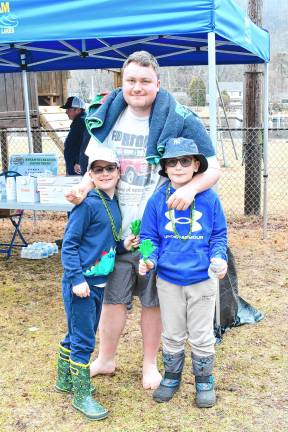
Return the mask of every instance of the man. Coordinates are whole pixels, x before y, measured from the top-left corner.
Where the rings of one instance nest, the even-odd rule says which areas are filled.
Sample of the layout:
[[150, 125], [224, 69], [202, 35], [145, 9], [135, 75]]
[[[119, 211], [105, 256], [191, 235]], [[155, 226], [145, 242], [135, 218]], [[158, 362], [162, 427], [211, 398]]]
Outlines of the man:
[[82, 175], [86, 172], [87, 168], [88, 159], [85, 153], [86, 148], [90, 138], [85, 125], [85, 102], [80, 97], [72, 96], [67, 99], [66, 103], [59, 108], [65, 109], [68, 117], [72, 122], [70, 126], [70, 130], [66, 138], [64, 145], [64, 156], [66, 167], [66, 175]]
[[[86, 151], [87, 156], [95, 145], [111, 146], [119, 156], [121, 167], [121, 179], [118, 185], [118, 197], [123, 219], [123, 234], [125, 238], [128, 234], [131, 221], [141, 218], [147, 201], [161, 182], [158, 172], [160, 168], [158, 163], [168, 138], [175, 137], [197, 138], [199, 149], [208, 159], [209, 166], [206, 172], [193, 178], [190, 183], [178, 189], [168, 200], [169, 207], [177, 210], [187, 209], [193, 201], [195, 194], [207, 189], [214, 185], [220, 177], [220, 171], [211, 140], [199, 119], [189, 110], [176, 102], [172, 95], [160, 88], [159, 67], [156, 59], [146, 51], [139, 51], [129, 56], [123, 66], [123, 87], [112, 91], [105, 103], [97, 111], [89, 110], [86, 123], [89, 130], [96, 140], [91, 140]], [[139, 254], [129, 252], [118, 257], [114, 270], [105, 289], [105, 296], [100, 325], [100, 342], [98, 358], [90, 365], [91, 375], [113, 373], [116, 367], [115, 356], [119, 340], [126, 321], [127, 313], [126, 305], [131, 299], [133, 293], [137, 292], [142, 305], [141, 320], [141, 328], [143, 339], [143, 387], [154, 389], [158, 387], [161, 380], [157, 367], [156, 358], [160, 343], [161, 323], [158, 298], [153, 274], [148, 280], [137, 273]], [[85, 195], [91, 186], [85, 175], [81, 187], [76, 191], [72, 191], [66, 196], [71, 202], [78, 203], [84, 198], [76, 198], [80, 194]]]

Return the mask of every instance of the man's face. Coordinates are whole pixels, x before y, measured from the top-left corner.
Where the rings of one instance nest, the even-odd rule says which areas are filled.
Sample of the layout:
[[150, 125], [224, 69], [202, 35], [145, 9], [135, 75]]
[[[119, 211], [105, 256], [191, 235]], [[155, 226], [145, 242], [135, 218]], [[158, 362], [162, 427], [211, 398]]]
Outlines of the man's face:
[[69, 119], [73, 121], [79, 114], [81, 111], [81, 109], [79, 108], [68, 108], [67, 110], [66, 108], [66, 113]]
[[134, 62], [130, 62], [123, 72], [123, 87], [122, 85], [124, 99], [135, 113], [142, 116], [149, 115], [152, 106], [160, 87], [160, 81], [157, 77], [157, 75], [152, 66], [146, 67]]

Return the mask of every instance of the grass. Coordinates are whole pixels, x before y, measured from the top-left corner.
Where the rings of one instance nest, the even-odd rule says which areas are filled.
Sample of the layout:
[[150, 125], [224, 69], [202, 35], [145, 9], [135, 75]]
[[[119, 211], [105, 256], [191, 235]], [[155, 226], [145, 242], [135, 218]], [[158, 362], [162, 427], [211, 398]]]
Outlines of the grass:
[[[268, 239], [262, 242], [258, 226], [251, 220], [239, 219], [230, 224], [230, 244], [236, 258], [241, 296], [265, 314], [265, 319], [255, 325], [247, 325], [232, 329], [225, 334], [222, 344], [217, 347], [216, 375], [217, 385], [217, 405], [209, 410], [197, 410], [193, 399], [194, 381], [190, 372], [191, 362], [188, 346], [183, 384], [176, 397], [169, 404], [157, 404], [152, 401], [150, 391], [144, 391], [141, 386], [142, 345], [139, 324], [140, 311], [139, 304], [135, 301], [122, 337], [117, 359], [118, 367], [115, 377], [99, 377], [94, 380], [97, 390], [97, 397], [109, 410], [109, 419], [99, 422], [90, 422], [72, 409], [70, 397], [54, 392], [55, 370], [57, 345], [65, 333], [65, 320], [60, 291], [61, 268], [59, 255], [40, 261], [21, 260], [17, 254], [8, 260], [0, 258], [0, 307], [1, 355], [0, 370], [0, 431], [47, 432], [89, 431], [153, 432], [164, 431], [245, 432], [288, 431], [287, 402], [287, 296], [288, 280], [287, 219], [271, 220]], [[24, 234], [33, 241], [54, 239], [60, 237], [66, 217], [53, 218], [36, 226], [26, 220], [23, 225]], [[1, 237], [5, 236], [6, 222], [1, 221]]]

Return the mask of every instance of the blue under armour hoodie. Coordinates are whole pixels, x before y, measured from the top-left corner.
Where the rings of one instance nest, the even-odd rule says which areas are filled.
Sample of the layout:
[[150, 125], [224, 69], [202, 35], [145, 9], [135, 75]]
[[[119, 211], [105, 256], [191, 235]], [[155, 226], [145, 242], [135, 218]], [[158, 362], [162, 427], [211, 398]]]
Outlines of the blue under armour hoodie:
[[[184, 286], [197, 283], [208, 279], [208, 269], [211, 258], [218, 257], [227, 261], [227, 228], [225, 216], [218, 195], [211, 189], [196, 195], [192, 231], [186, 240], [178, 239], [175, 235], [171, 218], [174, 213], [175, 229], [180, 236], [187, 236], [191, 226], [190, 209], [180, 211], [176, 210], [168, 210], [166, 197], [168, 182], [152, 195], [148, 202], [142, 219], [140, 236], [141, 240], [150, 239], [156, 248], [149, 258], [154, 263], [158, 276], [173, 284]], [[171, 187], [170, 195], [176, 190]]]

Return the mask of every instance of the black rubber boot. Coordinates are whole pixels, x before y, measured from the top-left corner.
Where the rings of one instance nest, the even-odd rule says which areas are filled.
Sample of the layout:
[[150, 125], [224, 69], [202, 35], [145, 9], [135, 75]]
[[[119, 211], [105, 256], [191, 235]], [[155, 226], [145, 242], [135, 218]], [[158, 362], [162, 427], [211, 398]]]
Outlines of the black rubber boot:
[[157, 402], [161, 403], [163, 402], [167, 402], [172, 399], [172, 398], [180, 386], [181, 381], [181, 377], [185, 359], [185, 354], [183, 350], [182, 352], [174, 354], [163, 352], [163, 360], [165, 372], [159, 387], [153, 392], [153, 399]]
[[196, 398], [195, 397], [197, 407], [202, 408], [208, 408], [214, 406], [216, 402], [216, 395], [214, 387], [215, 380], [212, 374], [214, 365], [214, 355], [206, 357], [200, 357], [192, 354], [192, 361], [193, 373], [195, 376]]

